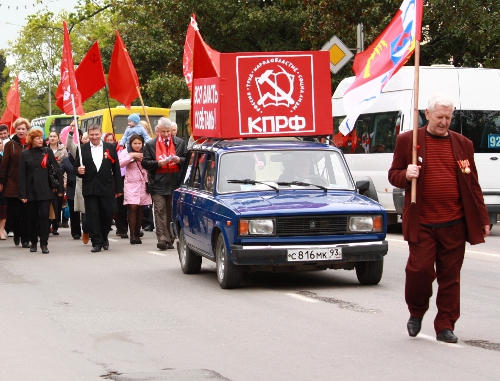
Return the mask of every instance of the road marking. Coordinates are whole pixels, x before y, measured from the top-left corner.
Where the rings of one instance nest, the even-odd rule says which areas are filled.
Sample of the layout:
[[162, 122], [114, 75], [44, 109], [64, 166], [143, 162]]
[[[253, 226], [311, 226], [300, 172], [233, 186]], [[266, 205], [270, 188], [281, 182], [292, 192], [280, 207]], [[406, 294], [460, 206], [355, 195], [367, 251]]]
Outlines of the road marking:
[[299, 300], [306, 301], [306, 302], [317, 303], [319, 302], [319, 300], [313, 299], [302, 295], [291, 293], [285, 293], [285, 295], [295, 298]]
[[115, 242], [119, 241], [116, 239], [114, 239], [108, 238], [108, 241]]
[[159, 256], [166, 256], [166, 254], [158, 253], [160, 252], [151, 251], [147, 251], [147, 253], [148, 253]]
[[[442, 344], [450, 347], [461, 348], [465, 348], [465, 347], [459, 344], [453, 343], [447, 343], [440, 341], [437, 340], [436, 337], [428, 335], [421, 333], [419, 333], [417, 337], [417, 338], [421, 338], [430, 341], [435, 342], [439, 344]], [[404, 333], [407, 335], [407, 332]]]
[[[493, 253], [487, 252], [478, 251], [466, 249], [465, 251], [466, 253], [475, 254], [485, 255], [487, 256], [500, 257], [500, 254]], [[406, 241], [398, 239], [388, 238], [386, 238], [387, 241], [402, 242], [400, 243], [406, 242]]]

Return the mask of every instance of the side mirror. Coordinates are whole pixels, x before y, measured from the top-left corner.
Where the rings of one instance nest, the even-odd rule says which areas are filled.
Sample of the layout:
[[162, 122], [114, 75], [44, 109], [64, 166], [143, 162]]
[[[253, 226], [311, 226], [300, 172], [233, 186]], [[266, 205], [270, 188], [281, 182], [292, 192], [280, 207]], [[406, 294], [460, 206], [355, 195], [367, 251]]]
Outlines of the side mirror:
[[370, 182], [366, 180], [361, 180], [356, 182], [356, 188], [357, 188], [359, 193], [361, 194], [366, 191], [369, 190], [370, 184]]

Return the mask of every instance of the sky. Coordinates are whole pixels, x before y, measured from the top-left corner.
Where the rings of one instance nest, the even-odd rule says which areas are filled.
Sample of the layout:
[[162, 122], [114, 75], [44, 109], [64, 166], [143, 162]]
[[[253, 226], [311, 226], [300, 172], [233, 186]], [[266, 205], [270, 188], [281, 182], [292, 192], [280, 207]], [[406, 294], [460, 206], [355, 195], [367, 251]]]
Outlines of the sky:
[[56, 14], [61, 10], [64, 9], [71, 11], [78, 2], [78, 0], [42, 0], [42, 3], [39, 3], [35, 0], [0, 0], [0, 49], [4, 49], [8, 47], [8, 41], [14, 41], [22, 27], [26, 24], [26, 17], [31, 14], [35, 14], [44, 10], [47, 9]]

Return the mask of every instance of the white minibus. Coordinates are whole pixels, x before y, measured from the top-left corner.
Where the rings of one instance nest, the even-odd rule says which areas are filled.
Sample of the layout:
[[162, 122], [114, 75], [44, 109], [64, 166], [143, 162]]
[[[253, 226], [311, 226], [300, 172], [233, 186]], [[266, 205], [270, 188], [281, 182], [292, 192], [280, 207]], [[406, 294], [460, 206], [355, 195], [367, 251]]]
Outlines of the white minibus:
[[[391, 165], [397, 134], [413, 129], [413, 97], [414, 67], [402, 67], [387, 84], [373, 106], [358, 117], [353, 131], [346, 137], [338, 133], [338, 127], [345, 116], [343, 105], [343, 96], [355, 77], [345, 78], [336, 89], [332, 98], [332, 105], [334, 121], [334, 141], [343, 151], [355, 180], [370, 180], [370, 189], [366, 194], [382, 204], [387, 210], [389, 223], [395, 223], [402, 212], [404, 190], [395, 188], [388, 182], [387, 173]], [[419, 68], [419, 126], [426, 125], [425, 112], [428, 100], [433, 93], [438, 92], [446, 94], [454, 100], [455, 110], [450, 129], [462, 134], [473, 142], [479, 179], [492, 224], [497, 223], [497, 216], [500, 211], [500, 70], [480, 68], [457, 68], [450, 66], [439, 65]]]

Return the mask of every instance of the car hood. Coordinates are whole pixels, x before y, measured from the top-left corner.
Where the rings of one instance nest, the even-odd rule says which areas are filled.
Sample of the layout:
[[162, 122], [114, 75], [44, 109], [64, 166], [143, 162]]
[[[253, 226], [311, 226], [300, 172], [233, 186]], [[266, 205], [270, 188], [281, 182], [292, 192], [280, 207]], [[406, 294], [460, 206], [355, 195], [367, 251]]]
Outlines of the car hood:
[[301, 214], [322, 214], [371, 213], [383, 212], [381, 205], [366, 197], [360, 195], [354, 192], [331, 192], [325, 193], [321, 191], [314, 192], [304, 191], [284, 192], [282, 191], [278, 194], [270, 192], [265, 194], [252, 194], [252, 193], [225, 195], [220, 197], [220, 201], [237, 213], [252, 215], [264, 215], [287, 214], [296, 215], [299, 210]]

